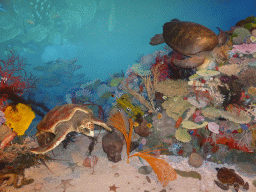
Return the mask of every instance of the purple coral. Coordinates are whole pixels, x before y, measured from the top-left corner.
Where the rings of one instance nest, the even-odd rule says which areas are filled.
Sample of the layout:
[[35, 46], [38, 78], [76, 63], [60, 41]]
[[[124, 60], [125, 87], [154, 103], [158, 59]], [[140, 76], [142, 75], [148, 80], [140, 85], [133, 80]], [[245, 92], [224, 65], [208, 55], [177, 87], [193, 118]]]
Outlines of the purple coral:
[[256, 52], [256, 44], [251, 44], [253, 43], [249, 44], [244, 43], [240, 45], [233, 45], [233, 48], [231, 52], [234, 53], [240, 52], [241, 53], [248, 54]]
[[6, 118], [4, 117], [5, 115], [1, 110], [0, 112], [0, 125], [1, 125], [6, 122]]

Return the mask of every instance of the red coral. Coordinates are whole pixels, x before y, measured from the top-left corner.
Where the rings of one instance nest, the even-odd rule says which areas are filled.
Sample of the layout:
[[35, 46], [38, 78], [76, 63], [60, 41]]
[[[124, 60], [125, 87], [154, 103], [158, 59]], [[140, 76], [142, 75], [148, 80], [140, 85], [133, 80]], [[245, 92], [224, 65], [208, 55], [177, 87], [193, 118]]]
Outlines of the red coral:
[[155, 64], [152, 65], [151, 70], [152, 74], [155, 74], [154, 71], [158, 71], [159, 76], [157, 77], [159, 81], [162, 81], [166, 79], [169, 75], [169, 69], [168, 65], [169, 63], [169, 59], [167, 55], [165, 55], [161, 57], [159, 56], [156, 57], [156, 61]]
[[18, 94], [16, 95], [20, 96], [31, 88], [35, 88], [35, 79], [32, 75], [28, 78], [27, 75], [24, 69], [25, 66], [24, 59], [18, 56], [14, 55], [13, 51], [10, 50], [11, 55], [10, 56], [7, 60], [0, 60], [0, 78], [1, 76], [0, 85], [0, 110], [8, 105], [8, 99], [9, 95], [14, 94]]

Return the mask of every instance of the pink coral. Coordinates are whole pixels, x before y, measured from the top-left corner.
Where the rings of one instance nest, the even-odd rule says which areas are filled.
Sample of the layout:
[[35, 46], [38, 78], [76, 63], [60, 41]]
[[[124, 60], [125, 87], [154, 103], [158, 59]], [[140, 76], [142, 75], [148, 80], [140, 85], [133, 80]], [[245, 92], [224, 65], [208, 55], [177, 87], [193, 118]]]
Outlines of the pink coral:
[[231, 52], [233, 53], [237, 53], [237, 52], [241, 53], [248, 54], [256, 52], [256, 44], [251, 44], [253, 43], [249, 44], [244, 43], [240, 45], [233, 45], [233, 48]]

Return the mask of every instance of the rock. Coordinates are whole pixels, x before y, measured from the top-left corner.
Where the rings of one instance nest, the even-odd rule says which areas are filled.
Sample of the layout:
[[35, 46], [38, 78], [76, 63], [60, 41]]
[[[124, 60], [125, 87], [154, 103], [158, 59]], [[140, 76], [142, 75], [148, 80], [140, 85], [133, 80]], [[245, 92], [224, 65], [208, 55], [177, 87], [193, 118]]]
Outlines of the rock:
[[146, 175], [150, 174], [152, 172], [152, 168], [149, 166], [141, 166], [138, 170], [139, 173]]
[[190, 166], [197, 168], [201, 166], [203, 163], [203, 158], [199, 155], [196, 153], [192, 153], [189, 158], [188, 162]]
[[146, 179], [148, 183], [151, 183], [151, 179], [147, 176], [146, 175]]
[[102, 139], [102, 144], [103, 150], [106, 154], [107, 152], [107, 156], [109, 160], [110, 161], [115, 162], [115, 163], [121, 160], [121, 154], [123, 146], [123, 142], [122, 140], [115, 131], [111, 132], [106, 132], [108, 133], [104, 135]]

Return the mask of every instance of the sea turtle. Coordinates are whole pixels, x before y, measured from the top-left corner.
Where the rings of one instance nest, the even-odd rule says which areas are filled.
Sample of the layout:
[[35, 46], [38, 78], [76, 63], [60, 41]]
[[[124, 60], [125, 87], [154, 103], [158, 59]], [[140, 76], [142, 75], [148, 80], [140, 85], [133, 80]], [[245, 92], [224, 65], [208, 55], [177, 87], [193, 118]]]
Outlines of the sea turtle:
[[109, 131], [113, 130], [105, 123], [101, 121], [94, 117], [92, 110], [84, 105], [74, 104], [66, 104], [64, 105], [57, 106], [47, 113], [41, 121], [37, 126], [37, 132], [36, 136], [39, 144], [38, 148], [31, 149], [31, 152], [38, 154], [44, 154], [52, 150], [60, 144], [65, 138], [67, 134], [74, 131], [92, 137], [94, 136], [94, 124], [101, 126]]
[[216, 168], [217, 172], [217, 178], [218, 178], [220, 182], [219, 182], [215, 180], [215, 184], [219, 187], [224, 190], [228, 190], [230, 185], [233, 185], [236, 192], [238, 192], [239, 188], [239, 185], [242, 185], [243, 187], [243, 189], [247, 190], [249, 189], [249, 185], [247, 181], [246, 184], [243, 179], [238, 175], [237, 175], [233, 169], [229, 169], [224, 167], [220, 168]]
[[175, 59], [171, 62], [176, 66], [184, 68], [194, 68], [199, 66], [203, 64], [206, 57], [210, 52], [214, 54], [219, 57], [226, 57], [220, 54], [220, 46], [216, 45], [222, 45], [226, 43], [227, 38], [227, 34], [222, 30], [218, 28], [220, 30], [218, 37], [214, 32], [208, 28], [202, 25], [193, 22], [181, 21], [177, 19], [173, 19], [172, 21], [164, 24], [163, 29], [163, 34], [157, 34], [151, 38], [150, 45], [157, 45], [165, 42], [166, 44], [174, 50], [186, 56], [190, 56], [189, 58], [182, 60]]

